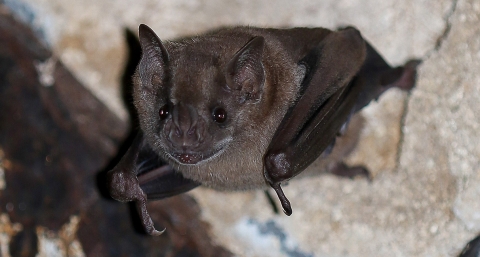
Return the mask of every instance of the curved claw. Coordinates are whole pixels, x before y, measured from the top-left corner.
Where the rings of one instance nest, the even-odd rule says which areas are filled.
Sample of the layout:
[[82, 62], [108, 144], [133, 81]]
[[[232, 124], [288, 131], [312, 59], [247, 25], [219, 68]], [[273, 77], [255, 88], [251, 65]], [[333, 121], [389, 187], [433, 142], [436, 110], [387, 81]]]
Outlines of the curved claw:
[[141, 187], [137, 176], [138, 168], [137, 163], [142, 146], [143, 138], [140, 133], [135, 139], [130, 148], [122, 159], [117, 165], [116, 167], [107, 173], [107, 182], [110, 194], [116, 200], [123, 202], [135, 201], [137, 209], [146, 232], [150, 235], [157, 236], [161, 235], [166, 230], [159, 231], [155, 229], [153, 222], [147, 210], [146, 204], [147, 200], [147, 195]]
[[290, 216], [292, 213], [292, 209], [291, 205], [289, 201], [283, 192], [282, 187], [281, 189], [280, 183], [274, 183], [276, 184], [271, 184], [272, 189], [273, 188], [277, 195], [281, 203], [283, 211], [287, 216]]
[[153, 222], [147, 210], [146, 203], [147, 199], [161, 199], [183, 193], [192, 189], [200, 185], [199, 183], [185, 178], [171, 167], [158, 158], [157, 154], [144, 142], [143, 134], [139, 132], [129, 149], [116, 166], [107, 173], [107, 185], [109, 189], [111, 197], [119, 201], [124, 202], [135, 201], [136, 206], [143, 225], [147, 234], [154, 236], [160, 236], [165, 230], [159, 231], [155, 229]]
[[143, 225], [146, 232], [148, 234], [152, 236], [159, 236], [163, 234], [165, 232], [166, 228], [162, 229], [164, 230], [159, 231], [155, 229], [154, 224], [147, 210], [146, 205], [147, 197], [146, 197], [142, 190], [143, 196], [135, 201], [136, 206]]
[[147, 200], [147, 196], [140, 186], [139, 181], [136, 175], [129, 171], [123, 171], [118, 172], [113, 172], [109, 173], [110, 189], [110, 193], [113, 198], [119, 201], [126, 202], [135, 201], [136, 207], [140, 217], [143, 225], [147, 234], [154, 236], [158, 236], [162, 234], [165, 230], [159, 231], [154, 228], [153, 222], [147, 210], [146, 204]]

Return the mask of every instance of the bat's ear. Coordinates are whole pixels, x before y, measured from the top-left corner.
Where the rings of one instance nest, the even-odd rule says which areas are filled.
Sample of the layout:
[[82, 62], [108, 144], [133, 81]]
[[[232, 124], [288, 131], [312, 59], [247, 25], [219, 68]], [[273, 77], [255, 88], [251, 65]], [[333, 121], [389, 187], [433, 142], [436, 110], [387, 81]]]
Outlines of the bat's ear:
[[149, 87], [151, 89], [161, 85], [165, 77], [166, 65], [168, 61], [168, 53], [161, 41], [157, 36], [152, 29], [146, 25], [142, 24], [139, 27], [139, 39], [142, 50], [142, 55], [141, 60], [138, 66], [138, 75], [141, 81], [141, 83], [148, 91]]
[[248, 101], [253, 102], [259, 101], [261, 97], [265, 78], [265, 73], [262, 61], [264, 46], [264, 37], [258, 36], [252, 39], [236, 53], [234, 57], [230, 61], [227, 66], [226, 75], [227, 88], [240, 93], [239, 98], [241, 103]]

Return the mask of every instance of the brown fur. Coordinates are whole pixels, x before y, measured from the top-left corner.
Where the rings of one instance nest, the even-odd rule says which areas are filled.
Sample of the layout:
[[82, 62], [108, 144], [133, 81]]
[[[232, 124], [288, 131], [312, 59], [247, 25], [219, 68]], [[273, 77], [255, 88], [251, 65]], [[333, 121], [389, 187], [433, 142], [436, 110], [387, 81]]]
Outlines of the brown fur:
[[[295, 101], [305, 71], [297, 63], [313, 47], [317, 45], [330, 31], [323, 29], [303, 29], [281, 30], [240, 27], [235, 29], [223, 30], [205, 36], [186, 39], [179, 42], [168, 42], [164, 44], [168, 57], [168, 62], [161, 68], [170, 74], [168, 90], [162, 90], [163, 86], [152, 85], [151, 78], [143, 78], [139, 70], [135, 77], [135, 86], [134, 99], [140, 118], [140, 124], [151, 147], [186, 177], [216, 189], [235, 190], [262, 188], [266, 186], [263, 174], [263, 157], [275, 131], [290, 105]], [[223, 70], [234, 54], [255, 36], [262, 36], [266, 39], [262, 61], [265, 73], [262, 96], [258, 102], [239, 104], [235, 113], [235, 123], [226, 129], [224, 140], [229, 140], [222, 153], [211, 159], [192, 165], [185, 165], [171, 158], [164, 147], [165, 141], [157, 134], [160, 127], [157, 123], [158, 117], [155, 112], [159, 105], [155, 105], [155, 101], [166, 94], [172, 103], [187, 102], [193, 105], [206, 122], [211, 122], [204, 106], [218, 98], [222, 98], [223, 91], [214, 85], [216, 70]], [[296, 37], [304, 37], [303, 41], [299, 42]], [[138, 70], [142, 68], [140, 63]]]

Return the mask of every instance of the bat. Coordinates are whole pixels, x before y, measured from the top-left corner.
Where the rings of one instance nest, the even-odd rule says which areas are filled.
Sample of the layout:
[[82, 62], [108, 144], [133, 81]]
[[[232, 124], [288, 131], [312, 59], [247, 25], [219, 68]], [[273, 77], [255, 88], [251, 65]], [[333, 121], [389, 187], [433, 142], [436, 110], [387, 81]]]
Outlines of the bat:
[[[185, 192], [200, 185], [219, 190], [245, 190], [274, 188], [285, 214], [290, 215], [292, 211], [291, 205], [280, 186], [299, 174], [316, 159], [328, 160], [330, 172], [349, 177], [369, 174], [363, 167], [348, 167], [340, 161], [355, 145], [355, 135], [359, 125], [357, 112], [392, 86], [409, 91], [414, 85], [418, 61], [413, 60], [400, 67], [391, 68], [355, 28], [349, 27], [334, 31], [322, 28], [269, 29], [265, 28], [239, 27], [222, 29], [198, 36], [174, 41], [162, 42], [148, 26], [141, 24], [139, 28], [139, 39], [142, 50], [142, 56], [134, 76], [133, 98], [140, 125], [140, 131], [124, 157], [106, 176], [111, 197], [120, 201], [135, 201], [146, 232], [151, 235], [160, 235], [163, 231], [156, 230], [146, 208], [146, 199], [160, 199]], [[349, 129], [349, 122], [358, 123]]]

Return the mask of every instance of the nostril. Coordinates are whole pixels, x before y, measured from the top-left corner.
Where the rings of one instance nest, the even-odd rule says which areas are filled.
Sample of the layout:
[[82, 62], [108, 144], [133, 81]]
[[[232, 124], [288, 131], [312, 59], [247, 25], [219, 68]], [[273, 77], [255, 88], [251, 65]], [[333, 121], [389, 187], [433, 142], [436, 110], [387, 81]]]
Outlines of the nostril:
[[176, 127], [175, 130], [175, 134], [177, 137], [181, 137], [183, 133], [182, 132], [180, 128], [178, 127]]
[[167, 133], [168, 139], [173, 147], [177, 147], [185, 152], [187, 148], [191, 150], [202, 144], [204, 140], [203, 136], [205, 129], [205, 125], [203, 120], [199, 115], [196, 109], [191, 105], [180, 102], [172, 108], [171, 114], [172, 118], [168, 124], [171, 124]]
[[196, 130], [196, 127], [193, 127], [189, 129], [187, 133], [189, 136], [193, 136], [191, 135], [195, 134]]
[[174, 131], [175, 131], [174, 129], [170, 129], [168, 132], [168, 137], [167, 137], [169, 141], [173, 142], [174, 138], [174, 133], [175, 135]]

